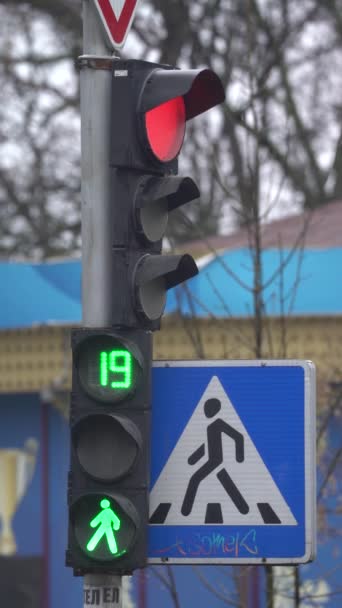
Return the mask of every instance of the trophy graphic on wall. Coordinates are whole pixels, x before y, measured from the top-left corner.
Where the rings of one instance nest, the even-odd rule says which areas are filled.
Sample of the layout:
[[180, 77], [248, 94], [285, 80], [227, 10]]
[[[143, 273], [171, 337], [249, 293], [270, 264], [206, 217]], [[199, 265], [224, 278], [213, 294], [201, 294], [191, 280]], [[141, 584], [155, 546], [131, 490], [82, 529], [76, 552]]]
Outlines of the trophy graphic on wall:
[[0, 534], [0, 555], [12, 555], [16, 553], [17, 549], [16, 542], [12, 526], [12, 520], [20, 502], [25, 494], [32, 480], [35, 468], [39, 443], [35, 438], [28, 438], [22, 449], [15, 448], [11, 449], [0, 449], [0, 519], [1, 523]]

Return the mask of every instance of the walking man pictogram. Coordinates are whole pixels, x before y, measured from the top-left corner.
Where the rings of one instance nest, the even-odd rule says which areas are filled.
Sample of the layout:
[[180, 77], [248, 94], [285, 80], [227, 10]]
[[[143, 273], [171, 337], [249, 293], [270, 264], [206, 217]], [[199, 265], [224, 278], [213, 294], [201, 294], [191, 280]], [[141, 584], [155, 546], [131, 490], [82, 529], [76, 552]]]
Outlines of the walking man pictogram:
[[120, 520], [110, 507], [110, 501], [107, 499], [102, 499], [100, 505], [102, 509], [89, 524], [93, 528], [99, 526], [97, 530], [88, 542], [87, 547], [87, 551], [93, 551], [101, 540], [103, 536], [106, 536], [109, 549], [112, 554], [116, 554], [118, 552], [117, 545], [113, 530], [119, 530], [120, 526]]
[[[223, 454], [222, 435], [225, 434], [235, 441], [235, 453], [236, 461], [240, 463], [244, 461], [244, 438], [242, 434], [220, 418], [217, 418], [207, 426], [207, 460], [191, 477], [184, 497], [181, 512], [185, 517], [191, 513], [199, 486], [201, 482], [223, 463]], [[249, 513], [249, 507], [247, 503], [224, 467], [217, 474], [218, 479], [240, 513], [245, 514]], [[219, 399], [211, 398], [206, 401], [204, 405], [204, 413], [207, 418], [212, 418], [217, 415], [221, 408], [221, 403]], [[193, 465], [197, 463], [205, 454], [205, 444], [203, 443], [188, 457], [188, 464]]]

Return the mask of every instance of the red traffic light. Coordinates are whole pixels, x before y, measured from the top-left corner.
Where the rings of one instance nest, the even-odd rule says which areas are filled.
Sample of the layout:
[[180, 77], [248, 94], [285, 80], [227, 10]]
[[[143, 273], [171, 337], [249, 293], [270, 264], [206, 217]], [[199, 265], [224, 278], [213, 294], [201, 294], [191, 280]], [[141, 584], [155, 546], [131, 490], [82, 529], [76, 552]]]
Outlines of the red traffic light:
[[152, 151], [155, 157], [162, 162], [167, 162], [172, 160], [177, 157], [182, 146], [185, 132], [186, 114], [185, 105], [183, 97], [176, 97], [146, 112], [145, 117], [145, 125], [147, 138]]
[[224, 101], [225, 92], [219, 77], [209, 69], [175, 69], [170, 66], [138, 60], [114, 60], [113, 65], [112, 94], [113, 109], [111, 117], [111, 156], [110, 163], [113, 168], [135, 169], [151, 175], [176, 175], [178, 170], [177, 159], [182, 147], [186, 122]]
[[158, 162], [167, 163], [175, 160], [181, 149], [185, 133], [185, 125], [187, 121], [211, 108], [224, 100], [224, 92], [221, 81], [215, 73], [208, 69], [200, 70], [188, 70], [156, 69], [151, 71], [150, 75], [143, 88], [141, 97], [140, 106], [144, 119], [145, 134], [149, 148]]

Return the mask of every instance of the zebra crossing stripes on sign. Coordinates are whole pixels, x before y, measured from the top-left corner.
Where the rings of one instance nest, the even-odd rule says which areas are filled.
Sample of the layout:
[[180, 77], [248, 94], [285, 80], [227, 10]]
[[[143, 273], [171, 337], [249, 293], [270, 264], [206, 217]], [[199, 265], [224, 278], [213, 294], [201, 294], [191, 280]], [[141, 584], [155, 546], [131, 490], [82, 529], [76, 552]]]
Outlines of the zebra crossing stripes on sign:
[[288, 361], [217, 362], [171, 362], [156, 364], [153, 371], [152, 482], [150, 498], [149, 557], [150, 563], [160, 563], [165, 558], [174, 563], [234, 563], [239, 562], [252, 563], [265, 560], [272, 562], [300, 563], [311, 559], [314, 552], [315, 511], [313, 502], [314, 474], [313, 420], [314, 414], [314, 366], [309, 362]]
[[[177, 444], [171, 454], [150, 494], [150, 524], [189, 525], [215, 524], [258, 525], [297, 525], [295, 518], [271, 476], [259, 453], [218, 378], [213, 376], [185, 428]], [[203, 441], [197, 446], [201, 434]], [[159, 502], [159, 496], [163, 496], [163, 502]]]

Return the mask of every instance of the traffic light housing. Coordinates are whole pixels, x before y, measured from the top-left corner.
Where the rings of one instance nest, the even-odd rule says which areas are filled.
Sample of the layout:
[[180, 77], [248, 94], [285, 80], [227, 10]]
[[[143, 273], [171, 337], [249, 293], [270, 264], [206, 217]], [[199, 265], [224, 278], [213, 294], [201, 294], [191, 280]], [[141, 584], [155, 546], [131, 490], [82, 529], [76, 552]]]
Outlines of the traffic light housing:
[[178, 70], [168, 66], [142, 61], [113, 59], [110, 166], [111, 170], [111, 204], [108, 210], [108, 218], [111, 234], [109, 273], [110, 294], [108, 328], [83, 328], [72, 333], [73, 373], [71, 403], [71, 460], [68, 491], [69, 525], [67, 564], [78, 574], [101, 572], [119, 574], [129, 573], [145, 565], [147, 560], [147, 543], [151, 394], [152, 332], [159, 329], [165, 306], [167, 290], [194, 276], [199, 271], [191, 255], [162, 255], [162, 243], [170, 212], [199, 197], [199, 190], [191, 177], [178, 177], [178, 155], [182, 147], [187, 121], [223, 101], [225, 92], [219, 79], [211, 70]]
[[69, 546], [67, 554], [67, 564], [73, 566], [76, 574], [103, 571], [129, 572], [146, 564], [146, 523], [148, 516], [149, 453], [150, 402], [151, 398], [150, 376], [152, 355], [150, 335], [139, 330], [124, 330], [116, 331], [110, 328], [73, 330], [72, 336], [73, 368], [70, 420], [71, 434], [71, 461], [68, 498], [69, 510]]
[[111, 163], [112, 167], [132, 168], [143, 172], [161, 174], [176, 174], [178, 170], [177, 158], [182, 146], [187, 121], [224, 101], [225, 93], [219, 77], [210, 69], [193, 69], [179, 70], [166, 65], [137, 60], [113, 61], [112, 110], [112, 127]]
[[199, 189], [190, 177], [177, 177], [178, 167], [177, 158], [182, 146], [185, 133], [186, 122], [222, 101], [225, 97], [221, 81], [215, 73], [208, 69], [192, 70], [178, 70], [164, 65], [137, 60], [113, 60], [111, 143], [110, 161], [112, 168], [112, 226], [113, 242], [112, 275], [121, 289], [116, 289], [113, 282], [112, 299], [113, 323], [153, 331], [159, 329], [166, 301], [166, 291], [194, 276], [198, 271], [196, 264], [190, 255], [161, 255], [163, 237], [166, 229], [169, 212], [199, 197]]

